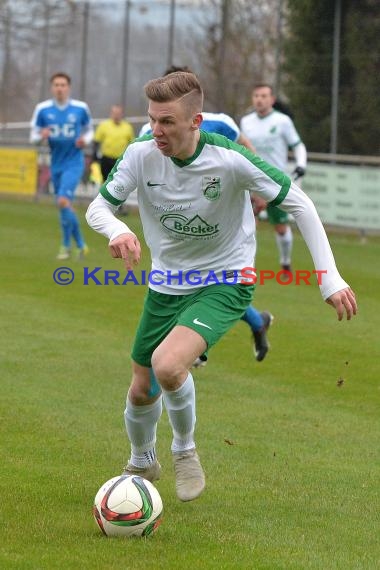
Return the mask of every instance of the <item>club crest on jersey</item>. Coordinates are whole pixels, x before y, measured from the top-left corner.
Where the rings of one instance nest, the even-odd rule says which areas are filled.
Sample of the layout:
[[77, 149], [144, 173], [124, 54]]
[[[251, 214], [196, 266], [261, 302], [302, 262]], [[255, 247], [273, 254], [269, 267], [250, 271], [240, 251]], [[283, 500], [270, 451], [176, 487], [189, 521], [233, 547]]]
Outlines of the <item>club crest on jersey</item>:
[[124, 186], [120, 185], [114, 185], [112, 189], [114, 194], [122, 195], [124, 191]]
[[202, 176], [202, 189], [204, 196], [207, 200], [212, 201], [216, 200], [220, 197], [221, 185], [220, 177], [216, 176]]

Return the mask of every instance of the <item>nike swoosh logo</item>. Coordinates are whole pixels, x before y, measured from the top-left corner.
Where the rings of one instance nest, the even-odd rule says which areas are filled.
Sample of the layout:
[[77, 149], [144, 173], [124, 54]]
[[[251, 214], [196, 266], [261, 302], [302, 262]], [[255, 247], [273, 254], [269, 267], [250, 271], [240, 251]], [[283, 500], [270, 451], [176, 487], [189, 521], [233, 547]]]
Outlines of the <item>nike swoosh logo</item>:
[[200, 319], [196, 318], [194, 320], [193, 318], [193, 323], [197, 325], [199, 325], [209, 329], [212, 330], [212, 328], [206, 324], [198, 320]]
[[165, 183], [153, 183], [149, 180], [147, 183], [148, 187], [167, 186], [166, 185]]

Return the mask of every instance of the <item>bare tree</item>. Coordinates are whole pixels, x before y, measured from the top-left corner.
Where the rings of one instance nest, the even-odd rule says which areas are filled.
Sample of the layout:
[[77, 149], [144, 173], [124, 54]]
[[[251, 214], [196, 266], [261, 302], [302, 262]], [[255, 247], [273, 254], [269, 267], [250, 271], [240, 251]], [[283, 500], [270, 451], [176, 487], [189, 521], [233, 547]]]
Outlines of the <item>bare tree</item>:
[[198, 72], [204, 86], [207, 102], [212, 110], [224, 111], [238, 118], [249, 105], [249, 94], [253, 83], [263, 80], [273, 82], [275, 78], [277, 60], [276, 43], [278, 31], [278, 0], [211, 0], [204, 1], [208, 8], [204, 13], [202, 20], [198, 22], [199, 35], [193, 43], [195, 58], [201, 63]]
[[[160, 0], [143, 3], [136, 0], [90, 0], [0, 0], [0, 121], [28, 121], [33, 108], [37, 101], [49, 96], [49, 78], [55, 71], [64, 71], [70, 74], [73, 80], [73, 96], [86, 98], [95, 117], [107, 116], [110, 104], [123, 101], [128, 115], [144, 115], [147, 107], [142, 87], [150, 78], [162, 74], [170, 58], [177, 65], [190, 65], [197, 70], [201, 68], [200, 62], [205, 58], [194, 49], [187, 49], [191, 37], [196, 37], [201, 44], [205, 43], [201, 27], [195, 34], [196, 14], [200, 13], [200, 3], [205, 2], [201, 13], [206, 17], [213, 9], [220, 17], [220, 8], [215, 0], [176, 0]], [[226, 41], [226, 66], [223, 70], [227, 79], [222, 82], [228, 84], [230, 76], [235, 85], [239, 80], [231, 74], [234, 67], [231, 49], [237, 58], [235, 32], [229, 25], [225, 28], [230, 35]], [[215, 48], [218, 52], [220, 66], [220, 30], [215, 29]], [[219, 77], [217, 68], [210, 67], [213, 79]], [[214, 94], [219, 91], [214, 83]], [[213, 41], [212, 32], [208, 39]]]
[[30, 115], [31, 102], [43, 97], [47, 90], [48, 84], [48, 77], [52, 70], [53, 61], [56, 54], [64, 54], [67, 62], [67, 47], [70, 41], [67, 31], [70, 12], [65, 4], [58, 0], [0, 0], [0, 53], [2, 53], [1, 70], [1, 118], [2, 122], [20, 120], [20, 116]]

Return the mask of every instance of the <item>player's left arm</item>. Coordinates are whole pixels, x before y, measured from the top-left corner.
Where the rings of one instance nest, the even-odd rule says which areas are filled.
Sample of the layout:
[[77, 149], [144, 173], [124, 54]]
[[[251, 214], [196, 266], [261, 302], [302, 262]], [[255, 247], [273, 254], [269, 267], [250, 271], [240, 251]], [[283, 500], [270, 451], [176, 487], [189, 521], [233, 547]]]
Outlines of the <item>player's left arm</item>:
[[357, 310], [357, 306], [355, 294], [352, 289], [348, 287], [331, 295], [326, 301], [329, 304], [334, 307], [336, 311], [338, 316], [338, 320], [342, 320], [346, 311], [348, 321], [352, 316], [356, 314]]
[[292, 174], [295, 181], [305, 175], [306, 171], [307, 161], [307, 152], [304, 144], [301, 140], [292, 148], [296, 164], [296, 167]]
[[236, 142], [244, 146], [250, 150], [255, 154], [256, 154], [256, 150], [252, 143], [250, 141], [247, 136], [240, 132], [240, 134]]
[[287, 144], [289, 149], [293, 151], [296, 167], [292, 174], [295, 180], [305, 175], [307, 164], [307, 150], [298, 133], [293, 122], [289, 117], [285, 117], [282, 127], [282, 134]]
[[250, 198], [253, 210], [254, 215], [256, 216], [267, 208], [267, 204], [266, 200], [254, 193], [250, 193]]
[[279, 205], [283, 209], [292, 214], [312, 256], [317, 274], [320, 290], [324, 300], [335, 308], [339, 320], [341, 321], [345, 313], [348, 320], [357, 313], [357, 305], [355, 295], [350, 287], [339, 274], [331, 248], [324, 228], [313, 203], [310, 199], [296, 184], [292, 183], [284, 199]]
[[88, 145], [93, 141], [94, 135], [94, 131], [92, 119], [88, 106], [86, 105], [83, 109], [82, 128], [81, 133], [75, 144], [78, 148], [82, 148]]
[[[261, 212], [266, 209], [267, 203], [265, 199], [257, 194], [253, 192], [250, 195], [253, 211], [256, 216]], [[235, 142], [244, 146], [254, 154], [256, 154], [256, 150], [255, 148], [246, 135], [245, 135], [239, 130], [239, 135]]]

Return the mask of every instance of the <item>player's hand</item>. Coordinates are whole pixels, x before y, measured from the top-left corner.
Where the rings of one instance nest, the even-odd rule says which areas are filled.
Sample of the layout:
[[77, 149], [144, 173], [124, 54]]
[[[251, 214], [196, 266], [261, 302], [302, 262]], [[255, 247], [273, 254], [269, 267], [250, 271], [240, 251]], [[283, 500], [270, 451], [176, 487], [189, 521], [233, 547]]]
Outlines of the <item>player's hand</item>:
[[78, 148], [83, 148], [85, 146], [85, 142], [83, 138], [84, 137], [79, 137], [75, 142], [75, 146]]
[[346, 313], [347, 320], [350, 320], [353, 315], [356, 315], [357, 311], [357, 305], [355, 295], [351, 288], [345, 288], [335, 293], [325, 300], [329, 304], [334, 307], [337, 313], [339, 322], [343, 319], [345, 311]]
[[127, 271], [133, 269], [133, 266], [139, 263], [141, 256], [141, 248], [140, 243], [136, 236], [132, 233], [125, 233], [120, 235], [109, 243], [109, 247], [112, 258], [119, 258], [123, 259]]
[[42, 128], [40, 132], [41, 138], [43, 140], [47, 140], [49, 138], [50, 134], [50, 128], [48, 127], [44, 127], [46, 128]]
[[293, 172], [292, 175], [294, 181], [295, 181], [304, 176], [307, 170], [299, 166], [297, 166]]
[[267, 206], [267, 202], [262, 198], [258, 196], [254, 195], [251, 198], [251, 202], [253, 210], [254, 215], [258, 215], [261, 211], [265, 210]]

